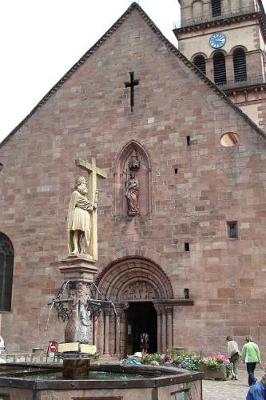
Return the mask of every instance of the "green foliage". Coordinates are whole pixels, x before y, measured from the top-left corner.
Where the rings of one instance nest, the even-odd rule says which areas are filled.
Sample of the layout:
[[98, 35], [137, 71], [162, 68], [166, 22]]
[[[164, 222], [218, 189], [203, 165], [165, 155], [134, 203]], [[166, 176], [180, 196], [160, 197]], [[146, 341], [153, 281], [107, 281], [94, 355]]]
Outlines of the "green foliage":
[[164, 357], [158, 353], [153, 353], [155, 354], [143, 354], [142, 360], [141, 360], [143, 365], [144, 363], [145, 365], [153, 363], [154, 361], [158, 363], [158, 365], [162, 365], [164, 361]]
[[201, 358], [199, 353], [191, 352], [182, 352], [182, 353], [173, 357], [173, 365], [179, 367], [177, 368], [182, 368], [195, 371], [198, 371], [201, 364]]
[[[207, 357], [202, 357], [201, 353], [193, 352], [184, 352], [172, 356], [172, 366], [176, 366], [177, 368], [181, 368], [193, 371], [197, 371], [201, 370], [202, 365], [212, 369], [217, 369], [224, 365], [226, 369], [227, 376], [230, 376], [232, 372], [232, 366], [229, 361], [227, 357], [221, 354], [218, 354]], [[142, 358], [141, 363], [147, 365], [163, 365], [165, 362], [165, 356], [158, 353], [153, 354], [143, 354]]]
[[211, 368], [217, 369], [218, 368], [222, 365], [230, 365], [230, 362], [228, 358], [222, 354], [217, 354], [211, 356], [202, 358], [201, 363], [202, 361], [202, 364]]

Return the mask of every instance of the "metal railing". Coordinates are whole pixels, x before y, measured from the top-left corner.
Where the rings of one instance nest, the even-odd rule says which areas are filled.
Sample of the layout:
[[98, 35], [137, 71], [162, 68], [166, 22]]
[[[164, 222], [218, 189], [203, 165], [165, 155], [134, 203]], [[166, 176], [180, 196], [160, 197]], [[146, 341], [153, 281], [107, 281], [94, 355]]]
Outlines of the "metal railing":
[[227, 79], [226, 83], [219, 84], [217, 83], [215, 84], [222, 90], [237, 88], [262, 84], [265, 84], [266, 82], [266, 78], [261, 75], [259, 76], [251, 76], [249, 77], [245, 80], [237, 81], [233, 79], [229, 80]]
[[210, 14], [201, 16], [201, 17], [187, 19], [183, 19], [180, 23], [175, 26], [176, 29], [190, 26], [212, 21], [217, 21], [222, 20], [226, 18], [229, 18], [243, 15], [252, 13], [257, 12], [259, 13], [259, 9], [255, 5], [251, 5], [253, 6], [239, 8], [241, 9], [232, 10], [229, 12], [222, 12], [221, 15], [214, 17]]

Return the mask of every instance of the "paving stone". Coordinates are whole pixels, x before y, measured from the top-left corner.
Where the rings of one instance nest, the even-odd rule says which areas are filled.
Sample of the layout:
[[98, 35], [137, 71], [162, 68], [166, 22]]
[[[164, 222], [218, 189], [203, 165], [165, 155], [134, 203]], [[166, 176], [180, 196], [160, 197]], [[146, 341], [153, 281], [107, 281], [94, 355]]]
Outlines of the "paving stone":
[[[229, 381], [205, 380], [203, 382], [203, 400], [245, 400], [247, 393], [249, 389], [247, 381], [247, 373], [244, 369], [239, 372], [238, 381], [227, 380]], [[256, 370], [255, 373], [256, 378], [259, 379], [263, 376], [263, 370]]]

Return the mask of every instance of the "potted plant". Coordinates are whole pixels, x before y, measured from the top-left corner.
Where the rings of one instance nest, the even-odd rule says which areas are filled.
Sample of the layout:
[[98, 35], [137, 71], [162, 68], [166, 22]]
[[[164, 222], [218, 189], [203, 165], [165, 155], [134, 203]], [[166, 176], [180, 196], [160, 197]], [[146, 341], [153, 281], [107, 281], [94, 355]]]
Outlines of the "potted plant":
[[204, 378], [207, 379], [211, 379], [226, 380], [229, 375], [230, 375], [231, 371], [231, 365], [229, 359], [225, 356], [221, 354], [216, 354], [218, 355], [213, 355], [208, 357], [204, 357], [201, 359], [200, 368], [201, 371], [204, 372]]

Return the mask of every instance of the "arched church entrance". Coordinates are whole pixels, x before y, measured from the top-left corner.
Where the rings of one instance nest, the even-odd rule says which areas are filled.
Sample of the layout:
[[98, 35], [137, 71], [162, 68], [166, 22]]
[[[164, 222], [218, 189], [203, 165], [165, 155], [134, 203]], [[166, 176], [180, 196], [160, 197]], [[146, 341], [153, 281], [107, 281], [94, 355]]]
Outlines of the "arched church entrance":
[[115, 312], [110, 306], [103, 309], [94, 324], [94, 341], [100, 354], [105, 356], [114, 355], [118, 357], [123, 357], [127, 354], [131, 354], [137, 351], [146, 350], [150, 352], [165, 352], [167, 348], [172, 348], [173, 342], [173, 292], [171, 282], [160, 266], [148, 259], [141, 257], [132, 257], [122, 259], [112, 263], [101, 273], [96, 281], [100, 293], [102, 298], [111, 299], [115, 305]]

